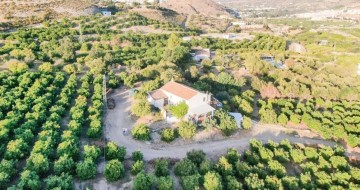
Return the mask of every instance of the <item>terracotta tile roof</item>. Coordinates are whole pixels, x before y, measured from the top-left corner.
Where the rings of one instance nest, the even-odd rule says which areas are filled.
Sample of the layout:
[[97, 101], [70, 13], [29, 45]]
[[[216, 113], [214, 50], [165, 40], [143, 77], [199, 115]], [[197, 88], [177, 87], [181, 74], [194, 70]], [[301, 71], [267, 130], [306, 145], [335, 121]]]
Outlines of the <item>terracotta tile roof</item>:
[[167, 98], [166, 94], [161, 90], [159, 88], [158, 90], [154, 90], [156, 91], [149, 92], [149, 95], [155, 100], [157, 100]]
[[176, 95], [177, 96], [186, 100], [188, 100], [190, 99], [199, 93], [198, 91], [192, 88], [182, 84], [172, 81], [167, 83], [162, 87], [160, 89], [172, 94]]

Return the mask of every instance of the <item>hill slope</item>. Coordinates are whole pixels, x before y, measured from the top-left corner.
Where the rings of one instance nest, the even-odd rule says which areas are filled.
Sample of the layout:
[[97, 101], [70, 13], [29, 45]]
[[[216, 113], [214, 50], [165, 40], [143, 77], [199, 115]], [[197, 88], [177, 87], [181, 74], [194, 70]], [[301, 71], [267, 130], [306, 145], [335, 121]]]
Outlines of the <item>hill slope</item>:
[[344, 7], [352, 8], [360, 5], [360, 0], [219, 0], [217, 1], [225, 6], [241, 10], [248, 9], [271, 9], [283, 12], [284, 13], [297, 13], [317, 11], [324, 10], [346, 8]]
[[211, 0], [168, 0], [162, 3], [161, 2], [161, 6], [172, 10], [177, 12], [181, 14], [191, 15], [192, 14], [203, 14], [209, 16], [225, 15], [229, 14], [226, 11], [224, 6], [218, 4]]

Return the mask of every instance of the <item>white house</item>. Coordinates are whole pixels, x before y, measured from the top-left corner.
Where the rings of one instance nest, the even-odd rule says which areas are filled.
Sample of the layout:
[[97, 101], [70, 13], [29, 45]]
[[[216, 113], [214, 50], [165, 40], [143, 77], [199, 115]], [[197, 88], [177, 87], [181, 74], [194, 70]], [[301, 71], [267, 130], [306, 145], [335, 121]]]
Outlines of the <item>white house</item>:
[[[148, 93], [148, 101], [154, 106], [164, 111], [166, 110], [163, 108], [167, 105], [175, 105], [184, 102], [189, 106], [188, 112], [185, 118], [197, 122], [204, 119], [209, 116], [213, 116], [215, 110], [217, 110], [212, 106], [216, 106], [219, 102], [213, 98], [211, 94], [206, 92], [201, 92], [194, 89], [185, 85], [172, 81], [170, 81], [163, 86], [159, 89], [152, 91]], [[165, 114], [166, 119], [168, 114]]]
[[210, 49], [197, 48], [193, 48], [191, 53], [190, 53], [192, 57], [192, 59], [196, 62], [202, 62], [204, 60], [210, 60], [212, 57], [212, 53]]

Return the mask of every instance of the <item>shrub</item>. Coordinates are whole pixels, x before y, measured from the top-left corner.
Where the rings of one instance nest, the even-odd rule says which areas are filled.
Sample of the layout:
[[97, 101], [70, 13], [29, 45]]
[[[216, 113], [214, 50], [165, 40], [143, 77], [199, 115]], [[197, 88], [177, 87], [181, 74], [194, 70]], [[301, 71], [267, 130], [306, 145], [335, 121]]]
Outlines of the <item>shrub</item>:
[[301, 119], [301, 117], [300, 116], [296, 114], [292, 114], [290, 117], [290, 121], [295, 124], [299, 124]]
[[282, 178], [282, 182], [284, 189], [299, 189], [298, 180], [299, 182], [298, 178], [290, 176], [285, 176], [287, 177]]
[[319, 156], [316, 149], [311, 147], [305, 147], [305, 152], [304, 150], [306, 157], [306, 158], [311, 159], [309, 160], [315, 161], [317, 160]]
[[82, 180], [86, 180], [94, 178], [96, 174], [96, 166], [93, 160], [88, 158], [89, 159], [86, 159], [82, 162], [81, 162], [76, 165], [76, 172], [78, 177]]
[[99, 150], [101, 149], [95, 146], [96, 145], [91, 146], [89, 145], [85, 145], [84, 148], [84, 155], [85, 159], [88, 158], [93, 160], [94, 161], [95, 161], [99, 158], [101, 150]]
[[225, 189], [228, 190], [238, 190], [243, 189], [242, 184], [238, 181], [237, 181], [236, 177], [232, 176], [226, 176], [225, 181]]
[[182, 159], [182, 160], [176, 163], [174, 167], [174, 171], [177, 176], [187, 176], [195, 174], [197, 170], [196, 169], [196, 165], [188, 159]]
[[65, 154], [66, 155], [61, 156], [59, 159], [54, 162], [54, 171], [56, 175], [60, 175], [62, 173], [73, 173], [75, 167], [75, 163], [72, 158]]
[[304, 159], [305, 161], [305, 156], [302, 150], [296, 149], [294, 149], [290, 151], [290, 155], [292, 159], [295, 163], [301, 163]]
[[205, 175], [207, 172], [212, 170], [212, 162], [209, 160], [205, 160], [200, 164], [199, 168], [199, 172], [201, 175]]
[[154, 181], [154, 177], [145, 173], [144, 171], [143, 171], [139, 173], [134, 180], [133, 185], [133, 190], [147, 190], [152, 189], [152, 188]]
[[147, 115], [151, 113], [151, 107], [148, 101], [146, 100], [141, 100], [137, 102], [131, 107], [131, 110], [132, 114], [138, 117], [146, 116]]
[[186, 114], [187, 114], [189, 107], [185, 102], [182, 102], [176, 105], [171, 105], [169, 108], [169, 109], [173, 115], [179, 119], [183, 119]]
[[168, 176], [169, 174], [168, 161], [165, 159], [157, 159], [155, 163], [155, 174], [157, 177]]
[[201, 150], [193, 150], [189, 152], [187, 152], [187, 158], [191, 161], [196, 165], [198, 166], [205, 160], [206, 154]]
[[105, 167], [105, 177], [107, 181], [111, 182], [116, 181], [124, 177], [125, 171], [123, 164], [118, 160], [114, 159], [115, 160], [111, 160], [108, 162], [107, 163]]
[[137, 161], [142, 161], [143, 159], [143, 155], [141, 151], [134, 151], [132, 154], [132, 160], [136, 162]]
[[67, 173], [62, 173], [61, 175], [57, 176], [49, 176], [46, 180], [45, 178], [46, 185], [46, 189], [58, 189], [67, 190], [71, 190], [74, 188], [74, 184], [73, 177]]
[[234, 164], [240, 160], [240, 155], [238, 151], [234, 148], [231, 148], [227, 151], [226, 158], [231, 164]]
[[231, 175], [233, 174], [233, 167], [223, 155], [219, 160], [218, 163], [215, 164], [215, 169], [218, 173], [222, 175], [222, 176]]
[[108, 142], [105, 149], [105, 159], [107, 160], [120, 159], [118, 160], [123, 161], [126, 155], [126, 148], [124, 147], [119, 147], [113, 142]]
[[250, 118], [246, 116], [244, 116], [242, 123], [242, 125], [243, 129], [247, 129], [246, 130], [250, 129], [252, 125], [252, 121], [251, 118]]
[[182, 175], [181, 180], [180, 182], [183, 190], [192, 190], [199, 189], [200, 184], [200, 180], [199, 182], [201, 176], [198, 174], [193, 174], [195, 175], [183, 176]]
[[331, 165], [332, 165], [334, 169], [341, 170], [348, 170], [349, 167], [347, 161], [344, 157], [338, 156], [334, 156], [330, 158]]
[[134, 175], [138, 174], [140, 172], [144, 169], [144, 162], [142, 161], [137, 161], [133, 163], [131, 167], [131, 174]]
[[163, 130], [161, 134], [161, 140], [167, 142], [172, 142], [175, 138], [175, 133], [174, 129], [170, 128], [167, 128], [163, 129]]
[[214, 172], [208, 172], [204, 177], [204, 188], [207, 190], [222, 190], [222, 184], [220, 175]]
[[195, 136], [196, 131], [196, 127], [193, 123], [189, 122], [188, 122], [183, 121], [179, 123], [179, 126], [178, 131], [180, 136], [184, 139], [190, 139], [194, 136]]
[[159, 177], [157, 181], [157, 189], [160, 190], [173, 190], [174, 188], [174, 183], [173, 179], [169, 176], [164, 176], [166, 177]]
[[269, 164], [269, 169], [271, 174], [275, 175], [280, 178], [284, 176], [285, 176], [286, 172], [286, 171], [285, 167], [281, 165], [281, 163], [275, 160], [271, 160], [270, 162], [269, 160], [268, 166]]
[[135, 139], [143, 141], [147, 141], [151, 139], [150, 134], [150, 129], [147, 125], [143, 124], [138, 124], [140, 125], [136, 125], [131, 131], [132, 135]]
[[282, 187], [281, 179], [280, 181], [276, 176], [266, 176], [265, 183], [265, 187], [267, 187], [267, 189], [272, 190], [284, 189]]
[[217, 119], [218, 124], [218, 128], [225, 134], [223, 135], [229, 136], [233, 133], [238, 129], [238, 126], [234, 118], [228, 114], [228, 113], [223, 110], [219, 110], [215, 112], [215, 115]]
[[278, 121], [282, 126], [286, 126], [288, 122], [288, 117], [283, 113], [281, 113], [278, 117]]
[[235, 165], [235, 172], [237, 173], [235, 173], [237, 177], [242, 178], [244, 178], [250, 174], [250, 169], [251, 169], [249, 165], [250, 164], [248, 164], [245, 162], [237, 162]]
[[249, 174], [246, 178], [245, 176], [245, 183], [246, 187], [250, 190], [253, 190], [264, 189], [264, 187], [265, 185], [263, 180], [258, 177], [258, 174], [254, 174], [253, 173]]

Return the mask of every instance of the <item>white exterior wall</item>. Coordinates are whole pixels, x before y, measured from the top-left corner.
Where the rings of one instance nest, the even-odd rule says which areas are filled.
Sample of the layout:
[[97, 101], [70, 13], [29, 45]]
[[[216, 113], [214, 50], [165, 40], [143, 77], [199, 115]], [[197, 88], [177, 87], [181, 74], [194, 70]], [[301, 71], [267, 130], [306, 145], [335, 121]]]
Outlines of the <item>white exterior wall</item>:
[[148, 96], [148, 99], [147, 99], [150, 104], [160, 109], [164, 107], [164, 99], [156, 100], [155, 100], [150, 96]]
[[211, 96], [210, 98], [210, 95], [203, 93], [198, 93], [197, 95], [190, 99], [188, 104], [189, 106], [190, 107], [195, 106], [201, 104], [208, 104], [210, 100]]
[[163, 91], [168, 98], [168, 103], [171, 105], [175, 105], [180, 103], [184, 101], [188, 104], [188, 100], [187, 102], [186, 100], [182, 98], [172, 94], [165, 91]]
[[111, 16], [111, 12], [109, 11], [102, 11], [102, 15], [105, 16]]

